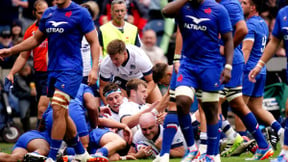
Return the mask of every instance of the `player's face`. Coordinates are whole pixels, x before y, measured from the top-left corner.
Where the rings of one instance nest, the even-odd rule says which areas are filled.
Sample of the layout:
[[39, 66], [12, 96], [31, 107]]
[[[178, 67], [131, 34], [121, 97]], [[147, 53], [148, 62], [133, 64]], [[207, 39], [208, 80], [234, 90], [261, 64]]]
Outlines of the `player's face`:
[[169, 86], [170, 85], [171, 75], [172, 74], [168, 74], [166, 73], [163, 77], [163, 78], [159, 80], [159, 83], [165, 86]]
[[113, 19], [113, 20], [115, 23], [120, 25], [123, 21], [124, 23], [124, 19], [127, 12], [126, 5], [127, 4], [122, 3], [124, 4], [114, 4], [111, 11], [111, 15]]
[[250, 0], [242, 0], [241, 2], [241, 6], [243, 10], [243, 13], [245, 17], [249, 15], [251, 8], [249, 1]]
[[37, 20], [40, 20], [44, 12], [48, 7], [49, 6], [45, 3], [40, 3], [40, 4], [36, 6], [36, 8], [35, 15]]
[[121, 93], [116, 92], [114, 93], [113, 93], [107, 96], [106, 99], [107, 103], [112, 110], [116, 112], [119, 112], [119, 108], [120, 106], [123, 102], [123, 95], [122, 97]]
[[137, 103], [141, 105], [141, 104], [145, 104], [146, 103], [146, 99], [148, 94], [147, 93], [147, 89], [144, 85], [140, 84], [139, 86], [138, 84], [138, 88], [136, 92]]
[[155, 120], [153, 121], [149, 121], [145, 123], [141, 124], [140, 125], [141, 129], [143, 134], [147, 139], [152, 140], [155, 136], [156, 135], [158, 134], [158, 126]]
[[111, 60], [113, 64], [117, 67], [119, 67], [125, 62], [127, 58], [126, 57], [127, 53], [125, 52], [121, 54], [119, 53], [114, 55], [110, 55]]
[[67, 6], [70, 2], [72, 0], [55, 0], [55, 4], [59, 7]]

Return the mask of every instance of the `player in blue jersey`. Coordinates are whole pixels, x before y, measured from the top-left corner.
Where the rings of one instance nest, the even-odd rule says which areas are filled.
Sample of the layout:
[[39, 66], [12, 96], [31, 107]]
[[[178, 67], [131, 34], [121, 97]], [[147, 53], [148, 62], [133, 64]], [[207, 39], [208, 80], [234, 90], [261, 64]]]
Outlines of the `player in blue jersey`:
[[12, 149], [12, 153], [11, 154], [3, 153], [5, 152], [0, 152], [0, 161], [3, 162], [20, 161], [26, 160], [28, 161], [33, 159], [29, 159], [29, 155], [34, 154], [34, 161], [39, 160], [43, 161], [47, 158], [45, 157], [49, 152], [49, 147], [50, 137], [49, 137], [47, 132], [41, 132], [34, 130], [26, 132], [25, 133], [21, 135], [15, 144]]
[[[258, 160], [268, 158], [273, 155], [273, 149], [269, 145], [265, 139], [258, 126], [259, 125], [253, 113], [249, 109], [245, 103], [242, 97], [242, 76], [243, 72], [244, 60], [243, 54], [239, 45], [247, 33], [248, 32], [246, 24], [244, 18], [242, 9], [240, 4], [238, 0], [219, 0], [219, 3], [223, 5], [228, 11], [231, 22], [233, 28], [234, 38], [234, 51], [233, 64], [232, 77], [229, 83], [225, 84], [224, 88], [221, 92], [221, 98], [220, 103], [223, 103], [225, 98], [227, 100], [234, 113], [238, 115], [245, 125], [249, 132], [251, 132], [257, 143], [259, 147], [256, 154], [251, 159]], [[230, 156], [237, 148], [244, 141], [242, 137], [233, 130], [229, 125], [227, 120], [224, 120], [222, 126], [222, 130], [228, 130], [226, 134], [232, 134], [231, 137], [236, 137], [233, 144], [231, 148], [221, 153], [221, 156]], [[223, 115], [220, 115], [221, 120]], [[219, 108], [221, 105], [219, 103]]]
[[[176, 17], [176, 21], [180, 29], [183, 38], [182, 57], [180, 64], [179, 72], [177, 76], [176, 90], [175, 91], [177, 110], [179, 123], [188, 147], [188, 152], [181, 161], [192, 161], [198, 153], [198, 149], [195, 143], [192, 130], [191, 119], [189, 113], [190, 107], [193, 102], [195, 91], [199, 89], [203, 91], [201, 100], [203, 109], [207, 118], [208, 142], [207, 155], [203, 157], [207, 160], [211, 160], [218, 159], [219, 142], [218, 133], [218, 110], [219, 92], [222, 83], [226, 83], [230, 80], [232, 67], [233, 50], [232, 29], [227, 11], [224, 7], [211, 0], [193, 0], [189, 1], [185, 0], [179, 0], [168, 3], [163, 9], [162, 12], [166, 17]], [[224, 41], [224, 48], [226, 59], [226, 64], [224, 70], [221, 63], [222, 57], [219, 48], [219, 40], [218, 35], [220, 35]]]
[[8, 49], [4, 49], [0, 51], [0, 58], [2, 59], [7, 56], [34, 48], [42, 42], [46, 38], [48, 38], [48, 51], [49, 55], [48, 70], [48, 92], [47, 96], [51, 97], [51, 103], [53, 110], [53, 127], [52, 129], [50, 150], [47, 161], [52, 161], [56, 160], [56, 156], [62, 142], [64, 135], [72, 140], [75, 144], [73, 145], [77, 154], [76, 159], [84, 161], [91, 158], [82, 145], [78, 138], [75, 126], [68, 114], [68, 107], [70, 99], [75, 97], [82, 80], [82, 60], [80, 50], [82, 37], [85, 36], [90, 45], [92, 58], [93, 62], [91, 70], [88, 77], [88, 84], [95, 84], [97, 77], [97, 73], [99, 54], [100, 49], [96, 31], [91, 17], [88, 11], [70, 0], [56, 0], [56, 6], [48, 8], [43, 15], [40, 21], [38, 30], [36, 31], [34, 36], [13, 47]]
[[[267, 25], [264, 19], [259, 16], [259, 8], [262, 4], [256, 1], [258, 0], [242, 0], [241, 4], [243, 9], [244, 15], [247, 21], [248, 33], [243, 41], [242, 48], [243, 53], [244, 57], [246, 63], [244, 68], [243, 87], [243, 98], [245, 102], [249, 107], [256, 117], [267, 125], [272, 127], [278, 135], [280, 137], [284, 135], [284, 130], [279, 122], [275, 120], [274, 116], [268, 111], [262, 108], [263, 97], [266, 78], [266, 66], [263, 67], [260, 72], [256, 79], [255, 83], [250, 82], [248, 78], [249, 73], [257, 63], [262, 55], [266, 45], [269, 34], [269, 30]], [[271, 141], [271, 145], [275, 148], [277, 143]]]
[[[288, 15], [288, 8], [287, 6], [278, 11], [274, 27], [272, 32], [272, 36], [265, 49], [263, 54], [256, 65], [250, 72], [248, 76], [250, 81], [255, 82], [256, 82], [256, 79], [264, 66], [275, 53], [279, 46], [281, 41], [283, 40], [284, 42], [284, 46], [286, 54], [286, 57], [288, 57], [288, 19], [287, 21]], [[283, 144], [282, 149], [277, 159], [271, 161], [276, 162], [281, 162], [288, 161], [288, 121], [287, 114], [288, 110], [286, 105], [286, 115], [285, 124], [284, 139], [284, 143], [280, 143]], [[286, 104], [287, 106], [287, 101]]]

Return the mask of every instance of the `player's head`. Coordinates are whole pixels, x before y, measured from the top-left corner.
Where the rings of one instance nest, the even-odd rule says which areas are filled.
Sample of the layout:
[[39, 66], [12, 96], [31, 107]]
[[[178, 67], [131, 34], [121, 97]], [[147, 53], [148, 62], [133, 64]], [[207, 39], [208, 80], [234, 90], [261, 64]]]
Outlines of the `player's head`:
[[48, 5], [46, 1], [44, 0], [37, 0], [34, 2], [33, 9], [33, 13], [37, 20], [38, 21], [40, 20], [44, 12], [48, 7]]
[[126, 50], [126, 46], [124, 42], [123, 41], [119, 39], [116, 39], [112, 41], [107, 45], [107, 52], [109, 55], [111, 59], [111, 60], [115, 66], [119, 67], [120, 66], [128, 59], [128, 54]]
[[262, 0], [242, 0], [241, 3], [241, 8], [242, 6], [244, 16], [247, 17], [250, 15], [248, 14], [254, 14], [258, 12], [259, 10], [260, 12], [261, 5], [263, 5], [261, 1]]
[[198, 8], [200, 6], [203, 1], [204, 0], [190, 0], [189, 3], [193, 6], [191, 7]]
[[111, 12], [112, 20], [115, 25], [123, 25], [125, 16], [127, 13], [127, 9], [125, 0], [113, 0], [111, 4]]
[[99, 8], [98, 4], [94, 1], [90, 1], [92, 0], [88, 1], [80, 5], [83, 6], [85, 8], [87, 8], [93, 20], [97, 20], [96, 19], [99, 13]]
[[146, 103], [146, 99], [148, 95], [147, 90], [147, 83], [143, 80], [136, 78], [134, 79], [132, 79], [127, 82], [126, 87], [127, 94], [129, 98], [130, 99], [131, 99], [135, 102], [141, 105]]
[[154, 30], [150, 29], [149, 29], [147, 30], [146, 30], [143, 32], [142, 41], [145, 46], [145, 48], [147, 48], [149, 50], [153, 48], [156, 44], [157, 43], [157, 39], [156, 32]]
[[118, 112], [119, 112], [119, 108], [120, 106], [123, 102], [123, 97], [120, 89], [118, 85], [114, 83], [110, 83], [106, 85], [103, 90], [103, 96], [105, 96], [106, 101], [109, 106], [113, 111]]
[[172, 70], [169, 69], [169, 65], [165, 63], [158, 63], [154, 65], [152, 69], [153, 77], [154, 82], [160, 84], [167, 86], [171, 83], [170, 82], [172, 74]]
[[141, 115], [139, 119], [139, 123], [141, 130], [143, 134], [148, 140], [152, 140], [159, 132], [159, 125], [157, 123], [156, 117], [150, 112], [146, 113], [145, 113]]

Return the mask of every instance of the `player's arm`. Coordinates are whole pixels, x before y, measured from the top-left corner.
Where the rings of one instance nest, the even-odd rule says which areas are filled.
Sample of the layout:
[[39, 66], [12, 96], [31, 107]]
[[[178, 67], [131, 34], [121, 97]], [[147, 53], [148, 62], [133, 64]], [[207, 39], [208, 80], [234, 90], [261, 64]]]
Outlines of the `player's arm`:
[[167, 4], [162, 10], [162, 14], [166, 17], [172, 18], [176, 16], [178, 12], [185, 3], [189, 1], [187, 0], [175, 0], [177, 1], [173, 1]]
[[26, 63], [30, 55], [30, 51], [24, 51], [22, 52], [21, 52], [19, 56], [17, 58], [12, 68], [8, 74], [7, 77], [14, 85], [14, 75], [22, 69]]
[[129, 155], [131, 155], [138, 159], [143, 159], [148, 157], [152, 154], [151, 147], [152, 146], [143, 146], [137, 151], [136, 152], [135, 143], [134, 145], [130, 147], [128, 154]]
[[242, 50], [244, 57], [245, 62], [246, 64], [250, 56], [250, 54], [252, 50], [254, 43], [254, 41], [250, 39], [245, 39], [242, 44]]
[[174, 58], [173, 60], [174, 68], [176, 72], [177, 73], [178, 73], [180, 65], [181, 52], [183, 43], [182, 36], [178, 25], [177, 24], [176, 40], [175, 48], [174, 53]]
[[104, 104], [105, 105], [107, 105], [106, 99], [103, 93], [103, 90], [105, 86], [109, 84], [109, 82], [107, 81], [105, 81], [100, 78], [100, 85], [99, 89], [100, 97]]
[[95, 102], [97, 102], [93, 94], [91, 93], [84, 93], [83, 97], [84, 99], [85, 106], [87, 109], [88, 113], [88, 117], [91, 124], [91, 126], [93, 129], [97, 127], [98, 123], [98, 118], [99, 114], [97, 105], [99, 105]]
[[0, 52], [0, 59], [2, 59], [13, 54], [16, 54], [20, 52], [25, 51], [31, 50], [36, 47], [43, 41], [45, 40], [46, 36], [38, 29], [35, 33], [35, 35], [30, 37], [18, 44], [10, 48], [1, 49]]
[[243, 20], [238, 21], [235, 25], [235, 32], [233, 38], [233, 43], [235, 49], [242, 41], [248, 33], [248, 29], [245, 21]]
[[98, 68], [99, 60], [100, 48], [97, 33], [96, 29], [93, 30], [85, 34], [85, 36], [87, 40], [90, 45], [91, 51], [92, 64], [92, 68], [88, 76], [88, 83], [89, 85], [93, 85], [96, 84], [97, 79], [98, 75]]
[[234, 52], [233, 43], [232, 32], [228, 32], [220, 35], [224, 43], [224, 53], [226, 60], [225, 66], [224, 70], [222, 74], [222, 83], [228, 83], [231, 78], [231, 74], [233, 58], [233, 50]]

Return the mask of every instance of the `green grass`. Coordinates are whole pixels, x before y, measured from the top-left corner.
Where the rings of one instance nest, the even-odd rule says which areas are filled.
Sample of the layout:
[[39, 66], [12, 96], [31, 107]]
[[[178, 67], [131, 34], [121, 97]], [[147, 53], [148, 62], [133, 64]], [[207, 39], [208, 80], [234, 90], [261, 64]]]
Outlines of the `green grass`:
[[[245, 160], [245, 158], [252, 157], [252, 154], [250, 153], [243, 153], [241, 156], [237, 157], [233, 157], [221, 158], [221, 161], [224, 162], [244, 162]], [[14, 144], [2, 143], [0, 143], [0, 152], [12, 153], [11, 152], [11, 150]], [[278, 155], [280, 151], [280, 147], [278, 144], [278, 147], [277, 152], [276, 150], [273, 156], [273, 158], [276, 158]], [[181, 160], [179, 159], [171, 159], [170, 162], [178, 162]], [[140, 162], [150, 162], [153, 160], [137, 160], [137, 162], [139, 161]], [[264, 161], [260, 161], [263, 162], [269, 162], [269, 160], [262, 160]], [[123, 162], [131, 162], [131, 160], [127, 161], [120, 161]], [[252, 160], [251, 162], [253, 162]]]

